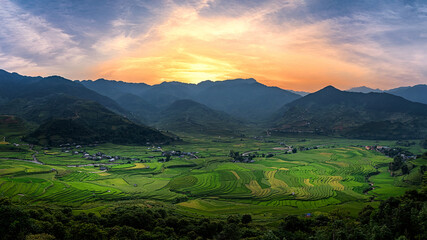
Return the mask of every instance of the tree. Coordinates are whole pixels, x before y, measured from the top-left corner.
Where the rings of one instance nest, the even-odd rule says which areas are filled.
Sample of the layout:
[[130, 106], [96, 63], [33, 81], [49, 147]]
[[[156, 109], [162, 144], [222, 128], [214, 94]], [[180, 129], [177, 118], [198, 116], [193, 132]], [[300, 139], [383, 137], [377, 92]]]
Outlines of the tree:
[[241, 221], [237, 218], [239, 217], [235, 215], [231, 215], [227, 217], [227, 223], [236, 223], [236, 224], [240, 222]]
[[32, 224], [30, 222], [30, 215], [21, 208], [10, 205], [0, 206], [0, 239], [23, 239], [25, 235], [31, 231]]
[[361, 212], [359, 212], [359, 221], [364, 224], [368, 224], [370, 220], [372, 212], [374, 211], [374, 208], [372, 206], [368, 205], [367, 206], [363, 208]]
[[111, 239], [123, 239], [136, 240], [137, 238], [137, 230], [131, 227], [125, 226], [122, 227], [116, 226], [110, 229], [110, 234], [114, 237]]
[[393, 162], [392, 161], [389, 165], [389, 170], [394, 171], [395, 171], [401, 168], [402, 164], [403, 164], [403, 160], [401, 156], [398, 155], [394, 157]]
[[219, 238], [221, 240], [237, 240], [241, 239], [242, 234], [241, 230], [237, 224], [236, 223], [232, 223], [230, 224], [226, 224], [222, 232], [220, 233]]
[[252, 222], [252, 218], [250, 214], [244, 214], [242, 217], [241, 222], [244, 224], [250, 224], [248, 223]]
[[276, 236], [273, 232], [274, 231], [268, 230], [262, 237], [261, 239], [264, 240], [280, 240], [279, 237]]
[[76, 223], [71, 226], [71, 232], [73, 236], [73, 239], [104, 239], [106, 235], [106, 234], [99, 225], [96, 225], [92, 223]]
[[375, 225], [372, 229], [372, 239], [385, 240], [393, 239], [392, 233], [391, 232], [389, 228], [385, 225], [381, 226]]
[[199, 227], [198, 227], [196, 232], [201, 236], [207, 239], [211, 239], [212, 238], [220, 232], [221, 232], [222, 228], [219, 224], [215, 222], [210, 222], [209, 220], [207, 221], [203, 221]]
[[404, 175], [409, 174], [409, 169], [407, 165], [408, 164], [403, 164], [401, 168], [403, 176]]
[[307, 225], [304, 220], [293, 215], [291, 215], [284, 218], [282, 223], [280, 225], [280, 230], [284, 232], [291, 232], [302, 231], [306, 230], [308, 226]]

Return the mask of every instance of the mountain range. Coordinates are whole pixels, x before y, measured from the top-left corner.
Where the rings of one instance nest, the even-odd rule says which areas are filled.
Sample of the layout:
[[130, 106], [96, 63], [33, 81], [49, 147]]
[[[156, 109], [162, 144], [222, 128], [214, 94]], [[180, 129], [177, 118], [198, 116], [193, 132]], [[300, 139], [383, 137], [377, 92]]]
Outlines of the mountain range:
[[[82, 81], [81, 83], [88, 88], [111, 98], [119, 101], [123, 107], [147, 120], [151, 121], [156, 120], [147, 116], [151, 108], [151, 112], [165, 109], [174, 102], [178, 100], [187, 99], [201, 103], [212, 109], [224, 112], [238, 119], [248, 122], [253, 122], [265, 120], [285, 104], [302, 97], [300, 95], [275, 87], [269, 87], [262, 84], [253, 79], [238, 79], [214, 82], [212, 81], [205, 81], [198, 84], [189, 84], [178, 82], [164, 82], [160, 84], [151, 86], [144, 84], [139, 84], [108, 81], [101, 79], [94, 81]], [[135, 106], [135, 96], [143, 99], [145, 107], [139, 104]], [[118, 89], [114, 94], [111, 89]], [[145, 117], [140, 115], [145, 113]], [[133, 97], [129, 98], [130, 93]]]
[[378, 89], [374, 89], [364, 86], [360, 86], [362, 87], [355, 87], [347, 90], [347, 91], [352, 92], [368, 93], [373, 92], [383, 92], [383, 91], [377, 88]]
[[145, 144], [149, 142], [163, 143], [172, 141], [175, 136], [168, 136], [153, 128], [143, 125], [127, 111], [122, 108], [113, 100], [88, 89], [81, 84], [56, 76], [44, 78], [40, 77], [28, 77], [0, 70], [0, 114], [17, 116], [29, 123], [31, 133], [25, 138], [28, 142], [46, 145], [57, 145], [68, 142], [78, 142], [82, 143], [97, 142], [111, 142], [121, 144]]
[[16, 73], [9, 73], [3, 70], [0, 70], [0, 95], [1, 103], [21, 99], [32, 100], [50, 95], [51, 94], [65, 94], [87, 100], [94, 101], [113, 111], [124, 115], [128, 114], [113, 100], [105, 96], [86, 88], [81, 84], [66, 79], [59, 76], [52, 76], [44, 78], [42, 77], [29, 77], [20, 75]]
[[377, 92], [383, 92], [392, 94], [398, 96], [400, 96], [408, 100], [422, 103], [427, 104], [427, 85], [425, 84], [419, 84], [419, 85], [404, 87], [400, 87], [388, 90], [386, 90], [374, 89], [363, 86], [349, 89], [348, 91], [353, 92], [360, 92], [364, 93]]
[[382, 139], [411, 138], [421, 138], [427, 135], [427, 104], [412, 102], [401, 97], [386, 93], [361, 93], [341, 91], [331, 86], [328, 86], [321, 90], [311, 94], [285, 105], [279, 112], [275, 119], [275, 124], [273, 129], [280, 132], [317, 133], [315, 134], [336, 135], [359, 138]]
[[423, 103], [427, 94], [427, 85], [421, 85], [393, 89], [385, 92], [380, 90], [363, 87], [342, 91], [330, 86], [313, 93], [303, 93], [299, 95], [294, 92], [264, 85], [253, 79], [237, 79], [214, 82], [206, 81], [195, 84], [176, 82], [165, 82], [151, 86], [144, 83], [131, 83], [101, 79], [96, 80], [72, 81], [59, 76], [43, 77], [29, 77], [0, 70], [0, 114], [17, 116], [25, 120], [29, 126], [34, 126], [26, 138], [29, 142], [47, 145], [54, 145], [63, 142], [112, 142], [122, 144], [145, 144], [149, 142], [169, 142], [177, 138], [172, 133], [195, 133], [221, 135], [239, 135], [247, 129], [269, 130], [282, 133], [300, 133], [376, 139], [410, 139], [427, 137], [427, 105]]

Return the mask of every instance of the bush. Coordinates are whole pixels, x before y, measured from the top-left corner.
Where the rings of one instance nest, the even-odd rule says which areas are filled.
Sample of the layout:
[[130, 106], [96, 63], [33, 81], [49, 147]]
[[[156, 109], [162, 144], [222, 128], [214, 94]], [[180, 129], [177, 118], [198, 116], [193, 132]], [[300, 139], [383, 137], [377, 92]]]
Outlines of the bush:
[[247, 214], [244, 214], [242, 217], [241, 221], [243, 224], [247, 224], [253, 221], [252, 220], [252, 219], [251, 215]]

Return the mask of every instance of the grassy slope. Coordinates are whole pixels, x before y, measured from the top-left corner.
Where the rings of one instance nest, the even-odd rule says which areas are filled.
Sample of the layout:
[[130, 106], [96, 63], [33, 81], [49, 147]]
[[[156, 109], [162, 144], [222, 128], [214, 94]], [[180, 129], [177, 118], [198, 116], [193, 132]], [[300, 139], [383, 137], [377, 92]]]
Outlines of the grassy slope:
[[144, 144], [147, 142], [164, 142], [172, 140], [156, 130], [143, 125], [137, 124], [124, 117], [120, 116], [105, 108], [98, 103], [79, 99], [65, 95], [55, 95], [41, 100], [41, 102], [33, 103], [30, 101], [25, 103], [24, 111], [18, 111], [15, 113], [35, 122], [42, 123], [34, 132], [27, 136], [27, 141], [44, 145], [57, 145], [74, 142], [81, 143], [92, 143], [96, 141], [107, 142], [113, 142], [123, 144]]

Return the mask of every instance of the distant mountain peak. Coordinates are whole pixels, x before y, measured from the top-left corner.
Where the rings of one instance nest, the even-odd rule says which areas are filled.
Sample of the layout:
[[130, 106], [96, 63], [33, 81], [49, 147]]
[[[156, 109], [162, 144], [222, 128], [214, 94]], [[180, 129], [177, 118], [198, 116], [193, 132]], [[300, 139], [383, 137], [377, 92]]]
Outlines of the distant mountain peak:
[[204, 80], [206, 81], [199, 82], [197, 85], [199, 86], [212, 84], [215, 82], [211, 80]]
[[61, 76], [57, 75], [53, 75], [51, 76], [46, 77], [43, 79], [48, 80], [57, 80], [70, 82], [71, 81]]
[[[161, 82], [159, 85], [158, 83], [157, 86], [173, 86], [171, 85], [178, 86], [194, 85], [196, 85], [192, 83], [188, 83], [176, 81], [163, 81], [165, 82]], [[156, 86], [156, 85], [152, 85], [155, 86]]]
[[359, 87], [355, 87], [347, 90], [345, 91], [354, 92], [368, 93], [373, 92], [383, 92], [383, 91], [377, 88], [377, 89], [370, 88], [365, 86], [361, 86]]
[[325, 92], [323, 93], [336, 92], [340, 92], [342, 91], [338, 89], [331, 85], [329, 85], [327, 86], [322, 89], [316, 92], [318, 93], [322, 93]]
[[[100, 78], [94, 81], [90, 80], [88, 80], [88, 81], [100, 83], [106, 83], [104, 84], [113, 83], [128, 84], [136, 84], [131, 82], [126, 82], [119, 80], [111, 80], [103, 78]], [[147, 84], [143, 83], [141, 83], [145, 85]]]
[[241, 78], [236, 78], [238, 79], [233, 79], [225, 80], [225, 81], [245, 83], [259, 83], [253, 78], [249, 78], [245, 79]]
[[95, 81], [104, 82], [111, 81], [115, 82], [119, 82], [121, 81], [111, 80], [106, 79], [102, 78], [98, 78], [100, 79], [96, 79]]
[[208, 80], [203, 81], [197, 84], [198, 85], [202, 85], [216, 83], [225, 83], [223, 84], [232, 83], [243, 83], [247, 84], [258, 83], [258, 81], [256, 79], [252, 78], [242, 79], [244, 78], [238, 78], [234, 79], [229, 79], [216, 81]]

